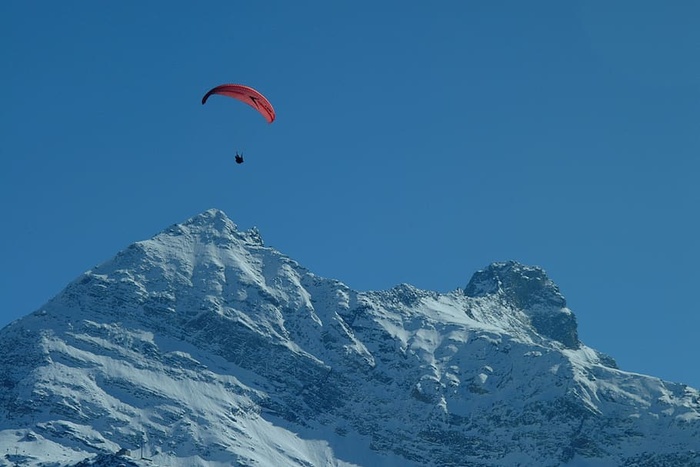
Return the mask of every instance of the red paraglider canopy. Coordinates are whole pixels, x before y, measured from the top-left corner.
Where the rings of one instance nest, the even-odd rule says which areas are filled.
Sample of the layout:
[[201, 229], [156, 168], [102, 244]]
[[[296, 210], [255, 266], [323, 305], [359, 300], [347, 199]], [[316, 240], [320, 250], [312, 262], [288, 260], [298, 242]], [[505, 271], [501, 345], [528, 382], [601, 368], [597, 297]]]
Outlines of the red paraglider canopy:
[[202, 104], [205, 104], [208, 98], [212, 95], [216, 94], [231, 97], [249, 105], [258, 111], [271, 124], [275, 119], [275, 112], [271, 104], [261, 93], [250, 87], [238, 84], [224, 84], [216, 87], [207, 92], [202, 99]]

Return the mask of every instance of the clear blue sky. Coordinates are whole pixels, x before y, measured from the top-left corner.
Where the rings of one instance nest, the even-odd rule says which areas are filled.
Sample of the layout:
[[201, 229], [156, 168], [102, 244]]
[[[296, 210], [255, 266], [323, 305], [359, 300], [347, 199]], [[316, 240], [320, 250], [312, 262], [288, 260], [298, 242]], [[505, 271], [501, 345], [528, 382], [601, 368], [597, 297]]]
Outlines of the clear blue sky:
[[[129, 245], [208, 208], [222, 208], [243, 230], [257, 225], [266, 242], [321, 276], [336, 278], [359, 290], [380, 290], [405, 282], [426, 289], [448, 291], [465, 285], [473, 272], [494, 261], [513, 260], [543, 267], [562, 290], [578, 319], [583, 342], [616, 358], [622, 368], [700, 387], [699, 349], [700, 292], [700, 4], [696, 2], [425, 1], [104, 2], [0, 1], [1, 100], [0, 125], [2, 225], [0, 232], [2, 266], [0, 326], [38, 308], [75, 277]], [[245, 83], [268, 95], [279, 117], [271, 126], [247, 106], [222, 97], [199, 104], [204, 91], [223, 82]], [[232, 160], [235, 149], [245, 151], [246, 163], [238, 167]]]

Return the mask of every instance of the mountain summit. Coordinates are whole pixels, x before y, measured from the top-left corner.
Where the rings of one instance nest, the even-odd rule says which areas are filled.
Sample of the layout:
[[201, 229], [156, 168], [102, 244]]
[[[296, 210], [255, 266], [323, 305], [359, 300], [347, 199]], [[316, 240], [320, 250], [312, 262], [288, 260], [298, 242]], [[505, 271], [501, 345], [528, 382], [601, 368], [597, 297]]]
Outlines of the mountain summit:
[[542, 269], [511, 262], [493, 264], [475, 274], [464, 289], [444, 294], [401, 284], [387, 291], [359, 292], [336, 280], [319, 277], [264, 243], [258, 230], [242, 231], [220, 210], [208, 210], [149, 239], [131, 245], [112, 259], [83, 274], [40, 309], [0, 330], [0, 440], [4, 455], [0, 465], [53, 466], [235, 466], [270, 465], [301, 466], [700, 466], [700, 392], [690, 387], [620, 370], [611, 359], [579, 341], [575, 317], [559, 290]]
[[465, 289], [465, 295], [472, 297], [488, 297], [495, 298], [501, 301], [505, 307], [511, 307], [525, 313], [529, 321], [540, 334], [560, 342], [569, 348], [576, 349], [580, 344], [577, 333], [577, 325], [575, 316], [566, 306], [566, 301], [555, 284], [547, 276], [541, 268], [527, 266], [512, 261], [505, 263], [494, 263], [484, 270], [475, 273]]

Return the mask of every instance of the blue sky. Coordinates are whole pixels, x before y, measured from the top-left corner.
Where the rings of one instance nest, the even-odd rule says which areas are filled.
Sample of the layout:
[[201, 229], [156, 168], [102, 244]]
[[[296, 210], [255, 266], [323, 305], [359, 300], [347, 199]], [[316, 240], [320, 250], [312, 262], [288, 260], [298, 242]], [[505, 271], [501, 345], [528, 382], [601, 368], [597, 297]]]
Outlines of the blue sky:
[[[6, 0], [0, 3], [2, 169], [0, 173], [2, 282], [1, 326], [36, 309], [82, 272], [109, 258], [126, 246], [211, 207], [222, 209], [243, 229], [258, 226], [266, 242], [320, 275], [339, 279], [357, 290], [381, 290], [403, 282], [442, 292], [465, 286], [473, 272], [494, 261], [513, 260], [543, 267], [559, 286], [578, 318], [580, 339], [617, 359], [622, 368], [700, 387], [698, 359], [700, 232], [697, 209], [700, 202], [700, 3], [694, 1], [660, 2], [457, 1], [440, 3], [401, 1], [309, 2], [63, 2]], [[249, 107], [221, 97], [199, 104], [207, 89], [224, 82], [247, 83], [264, 93], [274, 104], [279, 119], [270, 126]], [[245, 151], [246, 164], [233, 164], [234, 150]]]

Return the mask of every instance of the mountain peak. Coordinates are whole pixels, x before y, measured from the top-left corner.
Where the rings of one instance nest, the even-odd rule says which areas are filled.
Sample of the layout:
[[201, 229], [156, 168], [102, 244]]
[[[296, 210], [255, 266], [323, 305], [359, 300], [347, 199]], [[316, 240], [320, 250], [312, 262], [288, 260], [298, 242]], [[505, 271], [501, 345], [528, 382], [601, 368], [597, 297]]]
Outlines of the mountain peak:
[[224, 240], [241, 240], [246, 243], [261, 246], [265, 245], [258, 229], [254, 227], [247, 231], [239, 231], [237, 225], [221, 210], [212, 208], [194, 216], [182, 223], [173, 225], [162, 233], [169, 235], [181, 235], [185, 234], [202, 236], [206, 238], [212, 239], [216, 238]]
[[194, 216], [183, 223], [186, 224], [212, 224], [216, 223], [233, 225], [234, 230], [236, 226], [222, 210], [215, 208], [211, 208], [206, 210], [201, 213]]
[[237, 225], [221, 210], [212, 208], [190, 218], [180, 225], [193, 229], [215, 231], [224, 235], [231, 234], [237, 232]]
[[530, 323], [538, 333], [555, 340], [570, 348], [578, 348], [580, 344], [578, 340], [576, 319], [574, 315], [566, 306], [566, 300], [560, 292], [558, 286], [550, 279], [542, 268], [535, 266], [529, 266], [513, 261], [493, 263], [486, 268], [475, 273], [467, 285], [464, 292], [469, 297], [497, 296], [506, 305], [524, 312], [528, 316]]
[[563, 308], [567, 306], [565, 299], [561, 294], [556, 284], [550, 279], [542, 268], [535, 266], [529, 266], [513, 261], [493, 263], [483, 270], [477, 271], [472, 277], [465, 290], [467, 296], [476, 297], [489, 295], [497, 293], [502, 294], [510, 304], [522, 309], [526, 309], [538, 306]]

